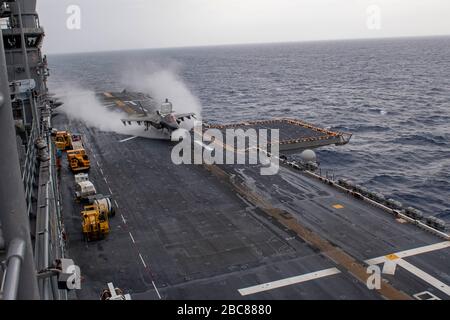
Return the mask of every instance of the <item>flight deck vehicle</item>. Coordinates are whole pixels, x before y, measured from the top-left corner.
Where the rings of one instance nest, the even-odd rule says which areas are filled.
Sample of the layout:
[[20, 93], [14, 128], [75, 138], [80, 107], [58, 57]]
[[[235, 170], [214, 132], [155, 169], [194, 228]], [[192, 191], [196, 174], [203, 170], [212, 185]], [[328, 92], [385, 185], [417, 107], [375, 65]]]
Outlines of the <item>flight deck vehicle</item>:
[[81, 213], [82, 217], [82, 229], [86, 240], [90, 241], [104, 238], [109, 232], [109, 227], [108, 214], [99, 209], [98, 205], [87, 205]]
[[90, 169], [90, 161], [86, 153], [85, 149], [75, 149], [77, 150], [73, 150], [67, 151], [67, 157], [69, 164], [69, 166], [72, 171], [72, 172], [76, 172], [85, 171]]

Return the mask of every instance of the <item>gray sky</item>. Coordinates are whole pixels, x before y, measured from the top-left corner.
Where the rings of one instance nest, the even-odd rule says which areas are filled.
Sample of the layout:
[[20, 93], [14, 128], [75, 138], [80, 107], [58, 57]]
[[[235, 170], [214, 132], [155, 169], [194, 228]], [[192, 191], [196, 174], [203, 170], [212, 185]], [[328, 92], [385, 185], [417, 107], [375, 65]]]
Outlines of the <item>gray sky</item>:
[[[249, 43], [300, 41], [335, 39], [368, 38], [405, 36], [450, 35], [450, 0], [445, 0], [38, 0], [38, 14], [47, 34], [44, 50], [49, 53], [98, 51], [145, 48]], [[69, 15], [65, 12], [70, 5], [78, 5], [81, 11], [80, 29], [69, 30], [67, 26]]]

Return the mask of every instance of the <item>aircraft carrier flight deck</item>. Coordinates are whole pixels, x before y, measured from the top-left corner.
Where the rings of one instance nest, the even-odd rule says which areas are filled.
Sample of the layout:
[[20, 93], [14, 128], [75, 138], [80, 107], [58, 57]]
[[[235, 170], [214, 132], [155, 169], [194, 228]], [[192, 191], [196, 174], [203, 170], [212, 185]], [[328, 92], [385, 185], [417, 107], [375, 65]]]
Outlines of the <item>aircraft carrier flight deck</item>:
[[[424, 212], [352, 183], [349, 177], [332, 177], [322, 174], [313, 149], [322, 147], [337, 148], [350, 142], [352, 134], [323, 128], [303, 121], [300, 114], [277, 113], [287, 117], [227, 124], [205, 122], [207, 115], [195, 114], [194, 110], [177, 110], [170, 101], [156, 101], [149, 94], [130, 91], [89, 93], [91, 100], [69, 103], [71, 96], [82, 96], [69, 82], [60, 84], [71, 88], [57, 93], [58, 88], [47, 88], [50, 71], [46, 56], [41, 50], [45, 34], [37, 12], [35, 0], [0, 1], [0, 148], [2, 155], [0, 194], [0, 300], [190, 300], [194, 299], [291, 300], [450, 300], [450, 226], [434, 212]], [[275, 175], [261, 175], [262, 165], [174, 164], [171, 155], [177, 144], [172, 141], [175, 133], [184, 133], [184, 138], [206, 133], [209, 128], [223, 134], [229, 129], [279, 129], [279, 136], [266, 149], [258, 147], [244, 148], [244, 153], [257, 150], [280, 165]], [[58, 71], [66, 74], [73, 72], [82, 86], [91, 87], [83, 70], [69, 66]], [[202, 128], [185, 133], [182, 125], [204, 115]], [[107, 124], [108, 130], [99, 130], [91, 121], [93, 117]], [[228, 139], [223, 145], [233, 156], [242, 150], [230, 146]], [[202, 151], [207, 149], [206, 140], [196, 141]], [[83, 121], [76, 120], [81, 113], [87, 114]], [[280, 154], [272, 152], [279, 143]], [[434, 96], [440, 88], [430, 89]], [[328, 85], [322, 93], [329, 95]]]
[[[97, 242], [86, 242], [80, 230], [80, 206], [73, 205], [73, 175], [64, 164], [61, 175], [65, 222], [70, 256], [78, 262], [83, 272], [82, 288], [75, 296], [81, 299], [96, 299], [108, 281], [138, 299], [410, 299], [426, 297], [449, 299], [449, 273], [441, 268], [450, 262], [449, 240], [428, 232], [405, 220], [290, 165], [284, 162], [276, 176], [260, 176], [259, 166], [225, 165], [174, 165], [170, 158], [173, 143], [139, 137], [132, 139], [127, 136], [90, 128], [78, 121], [68, 121], [62, 113], [53, 118], [55, 128], [82, 133], [91, 161], [90, 178], [101, 193], [111, 195], [117, 207], [117, 215], [110, 219], [111, 232], [105, 239]], [[383, 274], [382, 289], [368, 290], [366, 269], [369, 262], [381, 266], [390, 259], [398, 261], [393, 274]]]

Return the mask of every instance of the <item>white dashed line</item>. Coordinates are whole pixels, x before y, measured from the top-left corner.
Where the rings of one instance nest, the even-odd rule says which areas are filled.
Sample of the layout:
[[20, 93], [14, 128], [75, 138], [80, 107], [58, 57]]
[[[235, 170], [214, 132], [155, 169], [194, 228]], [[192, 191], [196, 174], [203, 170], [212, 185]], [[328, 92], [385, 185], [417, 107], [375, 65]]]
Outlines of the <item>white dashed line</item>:
[[[154, 280], [152, 280], [152, 284], [157, 294], [159, 299], [161, 299], [161, 296], [154, 282]], [[144, 260], [140, 252], [139, 254], [139, 258], [140, 256], [141, 261], [145, 268], [147, 268], [147, 265], [146, 265]]]
[[129, 233], [130, 237], [133, 243], [135, 243], [135, 241], [130, 231]]
[[155, 290], [159, 298], [160, 300], [161, 298], [160, 293], [159, 292], [153, 280], [152, 279], [152, 283]]
[[100, 163], [97, 161], [96, 162], [99, 167], [101, 167]]
[[110, 193], [111, 196], [113, 193], [112, 191], [108, 186], [108, 189]]
[[123, 215], [121, 215], [122, 220], [125, 225], [126, 223], [126, 221]]
[[139, 258], [140, 256], [141, 261], [145, 268], [147, 268], [147, 265], [146, 265], [144, 260], [140, 252], [139, 254]]
[[119, 206], [116, 200], [114, 200], [114, 202], [116, 206], [116, 208], [119, 208]]
[[137, 136], [133, 136], [128, 138], [118, 141], [122, 143], [123, 142], [124, 142], [137, 138]]
[[104, 173], [101, 167], [100, 170], [100, 171], [103, 176], [104, 174]]
[[108, 184], [108, 182], [106, 178], [107, 177], [103, 177], [105, 182]]

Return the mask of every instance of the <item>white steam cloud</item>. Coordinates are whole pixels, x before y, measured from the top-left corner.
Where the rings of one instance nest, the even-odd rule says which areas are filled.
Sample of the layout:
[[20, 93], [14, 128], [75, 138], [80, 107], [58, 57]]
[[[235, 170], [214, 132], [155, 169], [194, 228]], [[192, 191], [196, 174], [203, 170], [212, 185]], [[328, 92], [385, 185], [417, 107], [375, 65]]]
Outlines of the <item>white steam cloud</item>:
[[[156, 129], [144, 131], [143, 127], [135, 125], [131, 126], [124, 126], [121, 119], [126, 118], [127, 114], [113, 108], [108, 108], [101, 103], [93, 92], [73, 84], [58, 88], [55, 92], [61, 99], [64, 104], [56, 110], [65, 113], [70, 120], [76, 120], [84, 122], [87, 126], [94, 127], [104, 131], [110, 131], [123, 134], [141, 136], [150, 138], [163, 139], [168, 137]], [[196, 113], [198, 119], [201, 117], [201, 105], [199, 101], [191, 92], [179, 77], [173, 71], [165, 70], [158, 70], [151, 72], [136, 71], [125, 74], [126, 89], [128, 90], [141, 92], [149, 94], [159, 105], [167, 98], [172, 102], [174, 111], [178, 113], [192, 112]]]
[[83, 122], [88, 126], [97, 128], [103, 131], [112, 131], [121, 132], [124, 127], [120, 119], [125, 117], [123, 113], [110, 110], [103, 106], [96, 97], [94, 92], [71, 85], [66, 88], [59, 88], [56, 93], [64, 103], [58, 110], [66, 114], [70, 120], [78, 120]]
[[178, 74], [175, 65], [162, 69], [157, 65], [148, 62], [145, 66], [138, 69], [132, 67], [128, 68], [127, 72], [123, 73], [123, 82], [132, 90], [146, 93], [153, 97], [158, 103], [162, 103], [167, 98], [172, 102], [174, 111], [178, 113], [194, 112], [199, 120], [201, 117], [202, 107], [199, 100], [186, 85]]

